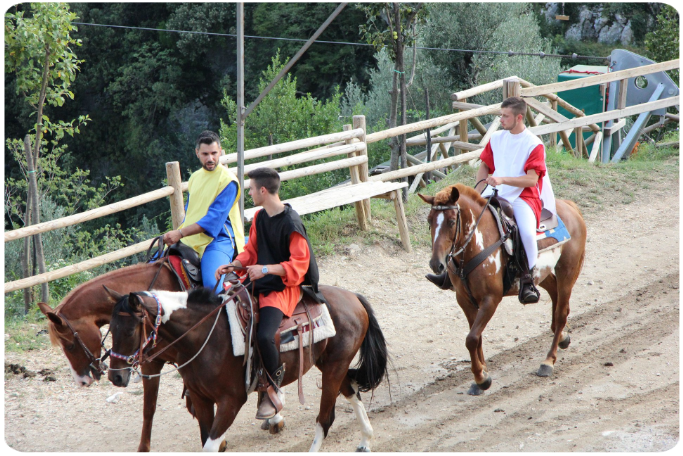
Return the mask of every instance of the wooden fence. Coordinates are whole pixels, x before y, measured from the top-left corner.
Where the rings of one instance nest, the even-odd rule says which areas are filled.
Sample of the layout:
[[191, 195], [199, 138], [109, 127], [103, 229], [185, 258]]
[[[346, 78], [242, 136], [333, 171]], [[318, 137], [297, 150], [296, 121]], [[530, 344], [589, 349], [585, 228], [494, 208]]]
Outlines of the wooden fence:
[[[479, 94], [503, 88], [503, 99], [512, 96], [524, 96], [528, 103], [527, 120], [531, 132], [537, 135], [549, 135], [549, 145], [557, 145], [557, 134], [564, 147], [577, 156], [586, 156], [593, 162], [599, 152], [601, 137], [613, 133], [624, 124], [619, 121], [607, 131], [596, 124], [610, 120], [618, 120], [633, 115], [679, 105], [679, 96], [667, 98], [629, 107], [619, 103], [616, 110], [588, 116], [555, 94], [563, 91], [616, 81], [624, 81], [630, 78], [680, 68], [679, 59], [652, 65], [569, 81], [537, 86], [517, 77], [506, 78], [452, 94], [453, 108], [460, 111], [452, 114], [417, 122], [365, 135], [365, 128], [355, 128], [340, 132], [245, 151], [245, 160], [278, 154], [317, 146], [321, 147], [290, 156], [245, 166], [245, 173], [257, 166], [281, 167], [341, 155], [350, 157], [326, 163], [306, 167], [280, 173], [283, 180], [348, 167], [356, 170], [361, 181], [386, 181], [416, 176], [410, 189], [414, 191], [418, 185], [426, 185], [422, 175], [427, 172], [444, 175], [436, 170], [468, 162], [474, 165], [492, 135], [501, 126], [497, 116], [487, 129], [478, 118], [484, 115], [500, 115], [500, 104], [485, 106], [467, 103], [467, 99]], [[182, 182], [178, 162], [167, 163], [168, 186], [142, 195], [78, 214], [11, 231], [5, 233], [5, 242], [88, 221], [166, 197], [170, 199], [173, 226], [178, 227], [184, 216], [182, 192], [187, 191], [187, 182]], [[367, 144], [410, 133], [421, 133], [406, 140], [408, 146], [426, 145], [426, 130], [430, 130], [432, 148], [409, 159], [409, 167], [368, 177], [367, 157], [357, 156], [367, 153]], [[6, 293], [58, 279], [145, 251], [152, 241], [148, 240], [113, 252], [53, 271], [4, 284]], [[220, 164], [227, 165], [237, 161], [237, 155], [233, 153], [221, 157]], [[559, 106], [575, 115], [574, 119], [568, 119], [557, 112]], [[568, 138], [572, 132], [576, 133], [576, 145], [573, 149]], [[582, 133], [586, 128], [594, 134], [584, 141]], [[478, 134], [468, 135], [468, 124], [477, 130]], [[545, 102], [537, 101], [534, 97], [545, 97]], [[595, 143], [589, 154], [586, 146]], [[667, 121], [678, 120], [677, 116], [671, 116]], [[619, 100], [625, 100], [625, 95], [620, 93]], [[454, 149], [453, 156], [448, 155], [450, 148]], [[440, 153], [442, 158], [435, 160]]]

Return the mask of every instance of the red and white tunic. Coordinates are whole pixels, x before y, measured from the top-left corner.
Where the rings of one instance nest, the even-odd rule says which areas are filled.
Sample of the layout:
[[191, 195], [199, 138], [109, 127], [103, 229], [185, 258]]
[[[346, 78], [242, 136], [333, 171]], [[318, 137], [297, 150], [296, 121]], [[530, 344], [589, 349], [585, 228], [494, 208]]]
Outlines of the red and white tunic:
[[[534, 170], [539, 177], [536, 186], [523, 188], [506, 185], [498, 185], [498, 195], [512, 203], [519, 197], [531, 207], [536, 217], [537, 227], [540, 220], [541, 211], [544, 206], [553, 213], [556, 212], [553, 194], [547, 174], [544, 145], [538, 137], [525, 128], [520, 134], [513, 134], [508, 131], [499, 131], [493, 134], [489, 142], [479, 157], [488, 167], [491, 174], [495, 177], [521, 177], [526, 175], [529, 170]], [[482, 196], [489, 196], [492, 192], [492, 188], [488, 187]]]

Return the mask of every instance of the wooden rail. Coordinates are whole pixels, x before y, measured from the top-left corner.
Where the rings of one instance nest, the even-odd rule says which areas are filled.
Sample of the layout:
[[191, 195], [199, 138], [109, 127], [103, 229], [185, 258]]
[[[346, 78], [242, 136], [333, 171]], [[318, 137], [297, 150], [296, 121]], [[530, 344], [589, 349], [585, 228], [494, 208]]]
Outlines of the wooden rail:
[[4, 294], [21, 289], [48, 282], [113, 262], [147, 250], [151, 244], [152, 239], [126, 247], [116, 251], [56, 270], [4, 284]]
[[[115, 203], [104, 206], [81, 213], [50, 221], [6, 232], [4, 234], [6, 242], [49, 231], [81, 223], [115, 213], [172, 195], [174, 192], [174, 187], [169, 186]], [[185, 189], [188, 187], [185, 182]]]

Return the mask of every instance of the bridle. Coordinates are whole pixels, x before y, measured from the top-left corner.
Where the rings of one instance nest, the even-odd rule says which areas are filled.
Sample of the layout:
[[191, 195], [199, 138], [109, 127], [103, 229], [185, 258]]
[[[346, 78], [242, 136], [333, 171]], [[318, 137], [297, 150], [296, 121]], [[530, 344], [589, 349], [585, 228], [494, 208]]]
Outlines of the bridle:
[[[138, 294], [144, 294], [153, 297], [157, 304], [157, 313], [154, 319], [154, 325], [151, 324], [152, 319], [151, 315], [144, 305], [141, 308], [140, 323], [142, 327], [141, 336], [141, 343], [139, 348], [133, 354], [128, 356], [117, 353], [110, 349], [106, 350], [112, 358], [122, 359], [136, 368], [143, 361], [143, 354], [146, 347], [152, 342], [151, 348], [156, 347], [159, 327], [161, 325], [162, 311], [161, 304], [156, 294], [148, 292], [141, 292]], [[145, 339], [145, 327], [150, 325], [150, 330], [149, 334]], [[128, 312], [119, 312], [119, 316], [133, 316]], [[140, 297], [136, 292], [135, 296], [142, 302]]]
[[[107, 365], [103, 363], [110, 354], [105, 351], [104, 355], [97, 359], [87, 347], [77, 332], [66, 317], [61, 313], [56, 314], [64, 321], [73, 334], [75, 340], [83, 350], [89, 362], [89, 366], [92, 370], [97, 372], [101, 376], [105, 374], [107, 369]], [[101, 340], [101, 345], [104, 346], [104, 341], [105, 337]]]
[[456, 230], [451, 245], [450, 251], [446, 258], [446, 266], [449, 271], [460, 278], [468, 295], [470, 301], [478, 310], [479, 306], [472, 293], [467, 280], [467, 276], [500, 246], [505, 242], [509, 236], [508, 232], [504, 235], [496, 242], [477, 254], [467, 262], [465, 260], [465, 250], [469, 244], [484, 214], [489, 206], [490, 199], [497, 196], [497, 189], [494, 188], [494, 193], [486, 198], [486, 202], [474, 225], [461, 246], [456, 252], [456, 246], [461, 230], [461, 211], [459, 205], [445, 205], [431, 206], [431, 209], [437, 211], [456, 210]]

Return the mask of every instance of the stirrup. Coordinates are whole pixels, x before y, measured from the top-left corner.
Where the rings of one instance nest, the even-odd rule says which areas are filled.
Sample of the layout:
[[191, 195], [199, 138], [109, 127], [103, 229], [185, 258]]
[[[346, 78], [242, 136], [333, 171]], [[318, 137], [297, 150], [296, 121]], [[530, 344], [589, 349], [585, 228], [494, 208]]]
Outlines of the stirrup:
[[424, 277], [438, 287], [443, 290], [450, 290], [452, 286], [452, 282], [451, 281], [447, 270], [438, 275], [434, 274], [428, 274]]
[[537, 303], [540, 299], [540, 293], [534, 284], [533, 279], [533, 273], [534, 267], [529, 272], [524, 274], [520, 279], [520, 288], [518, 298], [521, 304], [532, 304]]

